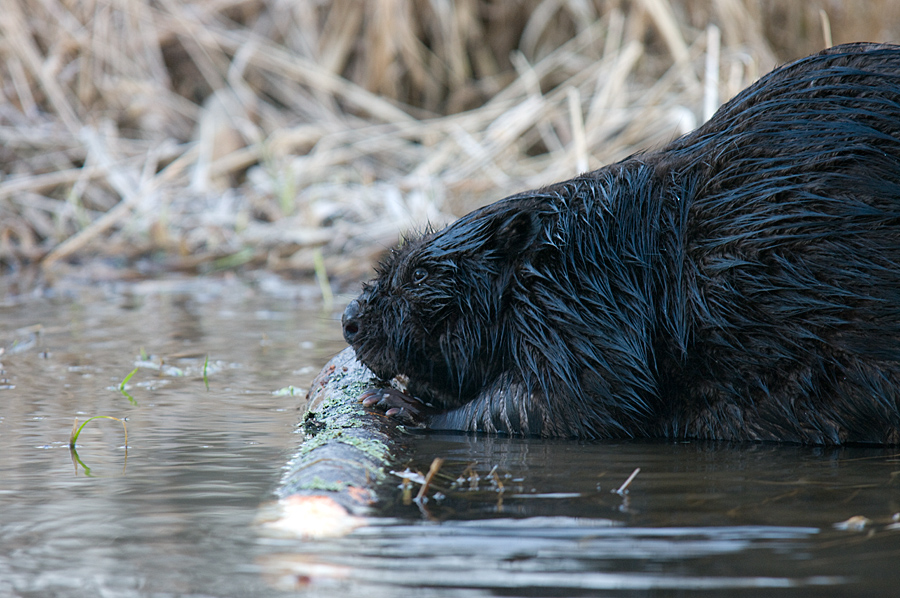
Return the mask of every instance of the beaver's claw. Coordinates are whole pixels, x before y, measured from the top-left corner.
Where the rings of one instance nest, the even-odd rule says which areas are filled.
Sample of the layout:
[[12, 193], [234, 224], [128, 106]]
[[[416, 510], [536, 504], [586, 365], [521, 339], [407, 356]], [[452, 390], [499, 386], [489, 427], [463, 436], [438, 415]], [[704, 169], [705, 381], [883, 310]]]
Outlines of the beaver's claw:
[[383, 388], [369, 388], [360, 395], [360, 400], [364, 407], [374, 411], [378, 411], [389, 417], [394, 418], [407, 425], [421, 426], [429, 415], [436, 410], [418, 398], [391, 387]]

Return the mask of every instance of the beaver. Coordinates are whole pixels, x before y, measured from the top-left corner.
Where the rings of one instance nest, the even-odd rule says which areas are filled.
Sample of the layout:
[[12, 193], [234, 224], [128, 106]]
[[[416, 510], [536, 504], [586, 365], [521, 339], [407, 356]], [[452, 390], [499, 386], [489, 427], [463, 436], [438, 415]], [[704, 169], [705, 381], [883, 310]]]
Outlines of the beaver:
[[774, 70], [721, 107], [705, 125], [665, 146], [539, 190], [520, 193], [474, 211], [440, 231], [429, 231], [394, 250], [343, 314], [343, 334], [362, 362], [383, 380], [405, 379], [406, 388], [367, 393], [365, 404], [433, 429], [599, 439], [637, 437], [693, 438], [827, 444], [900, 443], [900, 46], [860, 43], [837, 46]]

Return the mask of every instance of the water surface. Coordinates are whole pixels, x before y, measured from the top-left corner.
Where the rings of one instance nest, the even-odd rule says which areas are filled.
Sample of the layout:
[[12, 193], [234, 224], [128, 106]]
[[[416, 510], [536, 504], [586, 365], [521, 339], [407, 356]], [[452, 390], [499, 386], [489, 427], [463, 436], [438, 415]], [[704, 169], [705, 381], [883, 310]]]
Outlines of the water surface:
[[[762, 596], [894, 595], [900, 585], [900, 531], [893, 530], [900, 503], [897, 450], [874, 448], [829, 449], [759, 444], [540, 441], [445, 434], [411, 434], [407, 440], [413, 459], [397, 466], [426, 472], [434, 456], [446, 459], [425, 502], [404, 504], [399, 486], [383, 487], [383, 506], [372, 524], [343, 538], [315, 541], [267, 537], [254, 523], [261, 506], [271, 500], [286, 461], [302, 437], [295, 432], [302, 397], [273, 393], [292, 384], [304, 390], [318, 368], [343, 347], [336, 313], [321, 310], [313, 285], [288, 285], [271, 280], [197, 279], [65, 287], [21, 296], [4, 287], [0, 307], [0, 596], [280, 596], [284, 595], [437, 596], [723, 595]], [[127, 420], [127, 456], [121, 423], [110, 420], [92, 420], [79, 439], [76, 461], [67, 447], [73, 421], [103, 414]], [[139, 365], [125, 389], [130, 398], [118, 390], [120, 382]], [[624, 490], [620, 488], [636, 469], [641, 469]]]

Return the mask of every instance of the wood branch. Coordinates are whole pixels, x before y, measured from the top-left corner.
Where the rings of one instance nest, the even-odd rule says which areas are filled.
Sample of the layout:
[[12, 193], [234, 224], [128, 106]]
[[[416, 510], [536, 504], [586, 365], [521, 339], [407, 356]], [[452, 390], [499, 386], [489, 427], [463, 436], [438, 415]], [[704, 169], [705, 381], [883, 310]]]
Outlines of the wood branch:
[[359, 400], [360, 393], [378, 383], [371, 371], [356, 360], [354, 351], [348, 347], [329, 362], [314, 381], [308, 395], [308, 403], [301, 427], [304, 437], [296, 455], [289, 463], [277, 494], [280, 500], [262, 525], [266, 531], [304, 537], [320, 537], [341, 535], [367, 523], [365, 517], [379, 501], [378, 487], [389, 481], [390, 470], [403, 458], [402, 429], [394, 419], [365, 410]]

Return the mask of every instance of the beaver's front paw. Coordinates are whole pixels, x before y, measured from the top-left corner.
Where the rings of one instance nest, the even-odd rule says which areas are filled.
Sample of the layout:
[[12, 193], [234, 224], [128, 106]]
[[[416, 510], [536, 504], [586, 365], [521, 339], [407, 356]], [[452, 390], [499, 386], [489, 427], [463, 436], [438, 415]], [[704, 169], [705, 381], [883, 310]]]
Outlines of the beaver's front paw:
[[391, 387], [383, 388], [369, 388], [360, 395], [360, 400], [366, 408], [382, 412], [387, 416], [392, 417], [408, 425], [422, 425], [429, 415], [435, 413], [435, 409], [418, 398]]

